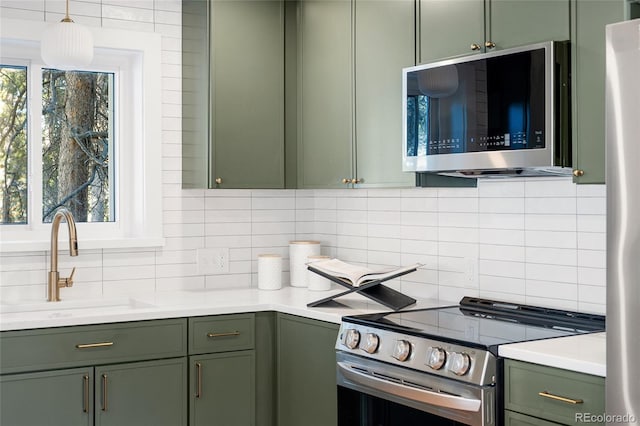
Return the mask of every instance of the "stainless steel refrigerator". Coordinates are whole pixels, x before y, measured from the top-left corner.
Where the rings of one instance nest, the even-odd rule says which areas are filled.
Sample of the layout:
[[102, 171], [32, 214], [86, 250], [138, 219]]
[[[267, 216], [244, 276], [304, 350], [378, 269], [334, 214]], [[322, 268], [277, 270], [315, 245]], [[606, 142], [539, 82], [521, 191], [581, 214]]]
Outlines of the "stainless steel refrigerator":
[[606, 148], [607, 228], [607, 351], [606, 402], [606, 419], [608, 424], [640, 424], [640, 18], [630, 21], [608, 25], [606, 29]]

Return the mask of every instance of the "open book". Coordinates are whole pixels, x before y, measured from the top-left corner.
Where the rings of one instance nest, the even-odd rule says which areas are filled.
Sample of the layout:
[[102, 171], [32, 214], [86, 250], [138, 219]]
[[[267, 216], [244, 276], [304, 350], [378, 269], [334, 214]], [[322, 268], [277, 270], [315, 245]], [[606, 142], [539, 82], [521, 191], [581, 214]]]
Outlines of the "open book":
[[417, 263], [409, 266], [399, 267], [394, 267], [382, 268], [374, 270], [365, 267], [354, 265], [335, 259], [330, 259], [306, 264], [310, 267], [326, 274], [340, 279], [350, 285], [357, 287], [372, 281], [378, 280], [382, 281], [414, 271], [423, 264]]

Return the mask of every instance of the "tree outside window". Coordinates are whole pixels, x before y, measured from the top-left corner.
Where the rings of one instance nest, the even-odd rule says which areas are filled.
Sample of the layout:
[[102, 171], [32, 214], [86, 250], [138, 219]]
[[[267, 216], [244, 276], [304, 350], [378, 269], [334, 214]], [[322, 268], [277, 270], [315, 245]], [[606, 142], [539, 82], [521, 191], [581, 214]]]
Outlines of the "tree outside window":
[[[41, 209], [43, 222], [50, 222], [56, 209], [63, 206], [70, 210], [78, 222], [114, 222], [113, 171], [113, 95], [114, 77], [113, 73], [66, 71], [42, 69], [41, 88], [28, 88], [42, 93], [41, 137], [35, 134], [32, 140], [42, 140], [41, 150], [28, 150], [27, 121], [28, 114], [27, 91], [28, 71], [27, 67], [0, 66], [0, 109], [1, 149], [0, 156], [1, 224], [26, 223], [28, 218], [27, 203], [27, 185], [42, 185]], [[29, 160], [29, 153], [41, 152], [41, 173], [29, 175], [28, 169], [38, 163]], [[27, 182], [27, 176], [41, 176], [42, 182]], [[30, 127], [30, 133], [39, 130]]]

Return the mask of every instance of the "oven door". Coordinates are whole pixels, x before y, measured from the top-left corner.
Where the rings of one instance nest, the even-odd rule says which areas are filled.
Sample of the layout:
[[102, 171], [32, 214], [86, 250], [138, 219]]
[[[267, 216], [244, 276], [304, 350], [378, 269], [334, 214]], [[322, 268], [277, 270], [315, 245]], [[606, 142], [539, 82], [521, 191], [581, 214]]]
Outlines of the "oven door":
[[482, 387], [463, 383], [458, 381], [439, 377], [426, 373], [391, 365], [338, 351], [337, 356], [338, 410], [338, 426], [347, 426], [445, 425], [464, 424], [474, 426], [494, 426], [496, 409], [495, 386]]

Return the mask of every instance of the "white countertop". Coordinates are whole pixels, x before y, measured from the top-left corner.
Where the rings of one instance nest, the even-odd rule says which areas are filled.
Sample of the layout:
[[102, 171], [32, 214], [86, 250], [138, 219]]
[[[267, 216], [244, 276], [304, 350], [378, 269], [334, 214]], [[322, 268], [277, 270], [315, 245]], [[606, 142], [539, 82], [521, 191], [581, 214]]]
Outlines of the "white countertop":
[[[41, 301], [13, 305], [9, 303], [0, 304], [0, 331], [17, 330], [78, 325], [211, 315], [247, 312], [276, 311], [334, 323], [340, 323], [342, 316], [388, 311], [389, 309], [360, 295], [352, 294], [340, 297], [338, 301], [348, 306], [340, 307], [306, 307], [307, 303], [318, 300], [339, 292], [339, 290], [319, 291], [310, 291], [305, 288], [284, 287], [280, 290], [268, 291], [253, 289], [229, 290], [200, 290], [169, 292], [131, 298], [82, 300], [72, 300], [53, 303]], [[419, 300], [411, 309], [426, 308], [441, 305], [449, 305], [452, 303], [440, 303], [436, 300]]]
[[508, 344], [499, 346], [499, 355], [503, 357], [553, 367], [605, 377], [606, 377], [606, 332], [588, 334], [519, 343]]
[[[334, 289], [327, 291], [310, 291], [305, 288], [285, 287], [281, 290], [269, 291], [253, 289], [227, 290], [201, 290], [166, 292], [131, 298], [80, 300], [69, 300], [55, 303], [40, 301], [16, 304], [6, 303], [0, 304], [0, 331], [16, 330], [171, 318], [265, 311], [276, 311], [339, 324], [342, 316], [389, 311], [385, 307], [357, 294], [342, 296], [337, 300], [347, 306], [337, 307], [306, 307], [308, 303], [342, 291]], [[586, 335], [565, 337], [527, 342], [501, 345], [499, 349], [499, 355], [508, 358], [602, 376], [606, 376], [606, 345], [605, 332]], [[453, 304], [425, 298], [407, 309], [426, 308]]]

